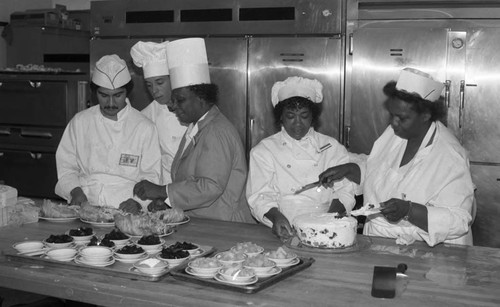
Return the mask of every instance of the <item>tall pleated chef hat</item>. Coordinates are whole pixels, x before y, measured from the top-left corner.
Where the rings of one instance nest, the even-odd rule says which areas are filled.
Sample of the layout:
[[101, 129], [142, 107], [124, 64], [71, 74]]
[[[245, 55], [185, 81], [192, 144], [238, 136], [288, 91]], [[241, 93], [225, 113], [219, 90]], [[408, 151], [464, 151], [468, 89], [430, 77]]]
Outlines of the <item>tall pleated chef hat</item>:
[[444, 88], [444, 83], [436, 81], [428, 74], [419, 70], [412, 68], [404, 68], [400, 73], [395, 89], [405, 91], [409, 93], [416, 93], [422, 98], [426, 100], [432, 101], [436, 101], [440, 96]]
[[131, 48], [130, 53], [134, 63], [138, 67], [143, 67], [144, 78], [156, 77], [161, 76], [169, 75], [169, 69], [167, 61], [167, 55], [166, 48], [168, 41], [160, 43], [152, 42], [147, 42], [139, 41]]
[[208, 62], [205, 43], [204, 39], [200, 38], [186, 38], [172, 41], [167, 44], [167, 60], [169, 65], [171, 86], [172, 90], [183, 87], [200, 84], [209, 84], [210, 80]]
[[315, 103], [321, 103], [323, 99], [322, 91], [323, 87], [319, 81], [314, 79], [310, 79], [294, 76], [295, 77], [290, 77], [283, 81], [276, 82], [272, 87], [271, 98], [272, 103], [274, 107], [281, 101], [291, 97], [303, 97], [308, 99]]
[[128, 83], [131, 79], [131, 77], [127, 67], [126, 62], [115, 54], [110, 55], [106, 55], [99, 59], [95, 65], [95, 70], [92, 77], [92, 82], [99, 86], [110, 89], [116, 89], [121, 87]]

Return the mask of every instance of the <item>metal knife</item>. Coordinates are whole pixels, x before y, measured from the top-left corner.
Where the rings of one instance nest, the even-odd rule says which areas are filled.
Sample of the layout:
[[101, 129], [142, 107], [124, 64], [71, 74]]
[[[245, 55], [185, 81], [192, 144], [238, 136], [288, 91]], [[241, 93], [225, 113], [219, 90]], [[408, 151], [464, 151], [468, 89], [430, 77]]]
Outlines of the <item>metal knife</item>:
[[319, 186], [320, 185], [320, 181], [316, 181], [316, 182], [311, 183], [303, 186], [299, 189], [294, 192], [294, 194], [299, 194], [305, 191]]

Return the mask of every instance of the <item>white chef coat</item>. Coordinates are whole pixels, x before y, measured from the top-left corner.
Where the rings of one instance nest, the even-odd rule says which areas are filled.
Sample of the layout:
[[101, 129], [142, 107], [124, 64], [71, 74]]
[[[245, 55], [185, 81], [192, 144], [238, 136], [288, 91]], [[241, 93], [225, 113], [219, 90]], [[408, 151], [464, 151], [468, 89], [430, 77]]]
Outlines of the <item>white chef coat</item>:
[[[427, 206], [428, 214], [428, 233], [408, 222], [403, 220], [397, 223], [391, 223], [379, 214], [370, 216], [364, 228], [364, 234], [369, 235], [395, 238], [408, 236], [416, 240], [426, 241], [431, 247], [443, 241], [448, 243], [472, 245], [472, 233], [470, 228], [472, 207], [474, 196], [473, 192], [474, 188], [471, 177], [467, 153], [448, 129], [440, 122], [435, 122], [430, 127], [420, 149], [412, 160], [403, 167], [399, 167], [408, 141], [395, 135], [390, 125], [375, 143], [366, 163], [364, 171], [365, 176], [363, 184], [364, 202], [376, 204], [386, 201], [392, 198], [402, 198], [403, 193], [407, 200]], [[431, 138], [435, 131], [434, 139], [430, 145], [426, 146]]]
[[[118, 113], [116, 121], [104, 117], [97, 105], [76, 114], [66, 128], [56, 153], [56, 159], [58, 178], [55, 190], [56, 194], [69, 201], [71, 200], [70, 192], [76, 187], [81, 187], [92, 205], [113, 207], [117, 208], [121, 202], [133, 197], [133, 187], [138, 181], [145, 179], [157, 184], [159, 183], [161, 174], [161, 158], [157, 132], [155, 125], [138, 111], [131, 107], [128, 98], [126, 107]], [[145, 201], [140, 204], [146, 206]]]
[[[263, 140], [251, 150], [249, 172], [247, 183], [246, 196], [253, 215], [256, 219], [272, 228], [272, 222], [263, 216], [272, 208], [277, 207], [287, 218], [291, 224], [294, 217], [302, 213], [318, 211], [327, 213], [332, 199], [339, 199], [349, 213], [355, 204], [354, 195], [354, 184], [345, 179], [336, 183], [333, 189], [320, 188], [319, 192], [314, 188], [296, 195], [292, 195], [295, 191], [304, 185], [317, 181], [320, 173], [330, 167], [348, 162], [349, 158], [346, 149], [333, 138], [317, 132], [312, 128], [301, 140], [296, 140], [289, 136], [283, 127], [281, 131]], [[324, 146], [329, 148], [320, 149]]]
[[175, 114], [176, 113], [171, 112], [166, 105], [160, 104], [154, 99], [148, 106], [140, 111], [156, 125], [158, 133], [162, 159], [161, 158], [162, 170], [162, 184], [165, 185], [172, 182], [171, 173], [171, 166], [179, 145], [186, 130], [186, 126], [182, 126]]

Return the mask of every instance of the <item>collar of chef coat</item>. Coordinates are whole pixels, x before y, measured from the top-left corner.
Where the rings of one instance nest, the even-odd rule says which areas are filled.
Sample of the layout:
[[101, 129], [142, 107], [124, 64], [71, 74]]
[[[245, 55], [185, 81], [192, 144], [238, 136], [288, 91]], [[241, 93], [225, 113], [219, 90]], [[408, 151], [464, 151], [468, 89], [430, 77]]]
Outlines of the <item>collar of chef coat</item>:
[[[124, 108], [117, 113], [117, 118], [116, 122], [119, 122], [126, 118], [127, 114], [128, 114], [131, 107], [130, 102], [128, 98], [125, 99], [126, 104]], [[103, 115], [100, 109], [99, 110], [99, 114], [101, 114], [102, 118], [105, 119], [115, 122], [114, 120], [108, 118]]]
[[296, 153], [297, 151], [301, 151], [306, 153], [310, 158], [315, 160], [319, 157], [319, 153], [321, 152], [319, 148], [315, 130], [311, 127], [305, 136], [301, 139], [297, 140], [290, 136], [282, 126], [283, 145], [289, 147], [292, 153]]
[[310, 127], [310, 128], [306, 134], [302, 139], [298, 140], [295, 139], [289, 135], [284, 127], [281, 128], [281, 129], [284, 140], [288, 146], [292, 147], [292, 144], [295, 144], [303, 148], [308, 148], [306, 147], [312, 146], [317, 152], [319, 149], [318, 142], [316, 138], [316, 133], [314, 129], [315, 128]]

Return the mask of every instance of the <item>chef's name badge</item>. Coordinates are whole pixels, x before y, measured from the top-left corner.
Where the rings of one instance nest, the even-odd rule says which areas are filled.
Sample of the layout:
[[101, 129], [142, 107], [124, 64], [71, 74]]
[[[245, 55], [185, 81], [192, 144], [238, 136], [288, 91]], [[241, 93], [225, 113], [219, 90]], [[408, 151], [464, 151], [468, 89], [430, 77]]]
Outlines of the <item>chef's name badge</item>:
[[137, 155], [125, 154], [121, 154], [119, 164], [120, 165], [133, 167], [137, 167], [139, 162], [139, 158], [141, 158]]

